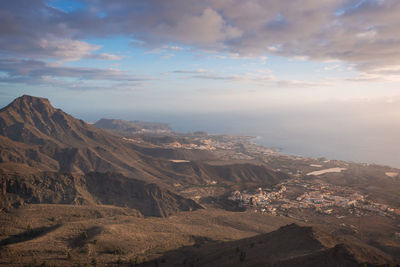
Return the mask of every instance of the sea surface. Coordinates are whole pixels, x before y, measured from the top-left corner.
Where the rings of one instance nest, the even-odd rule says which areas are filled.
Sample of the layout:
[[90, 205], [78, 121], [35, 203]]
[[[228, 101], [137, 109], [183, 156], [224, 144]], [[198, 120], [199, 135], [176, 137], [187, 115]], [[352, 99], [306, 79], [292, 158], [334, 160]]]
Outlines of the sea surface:
[[[346, 105], [340, 106], [334, 105], [332, 106], [295, 108], [291, 109], [272, 109], [260, 111], [244, 112], [200, 112], [195, 113], [185, 112], [181, 113], [171, 112], [142, 113], [138, 111], [124, 114], [107, 114], [107, 118], [119, 118], [129, 120], [141, 120], [168, 123], [175, 131], [184, 132], [204, 131], [215, 134], [229, 134], [254, 136], [253, 141], [257, 144], [276, 149], [282, 153], [310, 157], [324, 157], [328, 159], [334, 159], [357, 162], [374, 163], [400, 168], [400, 114], [398, 106]], [[97, 120], [99, 114], [95, 114]]]
[[387, 124], [382, 121], [363, 121], [350, 116], [329, 117], [325, 119], [318, 116], [304, 116], [293, 117], [252, 114], [244, 115], [227, 114], [197, 115], [187, 116], [174, 118], [170, 116], [167, 120], [175, 131], [190, 132], [199, 130], [211, 133], [246, 135], [254, 136], [253, 142], [267, 147], [276, 149], [282, 153], [309, 157], [333, 159], [364, 163], [375, 163], [400, 168], [400, 129], [399, 124]]

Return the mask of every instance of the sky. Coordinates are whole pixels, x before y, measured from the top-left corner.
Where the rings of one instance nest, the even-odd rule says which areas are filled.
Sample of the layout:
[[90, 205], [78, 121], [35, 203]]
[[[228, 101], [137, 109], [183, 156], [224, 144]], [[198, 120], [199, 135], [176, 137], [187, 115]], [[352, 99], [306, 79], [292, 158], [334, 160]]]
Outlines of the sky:
[[[95, 120], [103, 116], [130, 119], [166, 120], [166, 115], [179, 120], [179, 116], [225, 114], [247, 114], [246, 121], [256, 114], [274, 114], [274, 118], [297, 118], [304, 124], [294, 123], [293, 119], [288, 124], [304, 127], [314, 121], [307, 129], [329, 124], [326, 119], [336, 123], [344, 116], [348, 125], [369, 124], [368, 128], [382, 127], [388, 131], [396, 131], [400, 112], [400, 1], [395, 0], [139, 0], [0, 0], [0, 105], [4, 106], [16, 97], [25, 94], [49, 98], [53, 104], [82, 119]], [[224, 128], [229, 126], [224, 120]]]

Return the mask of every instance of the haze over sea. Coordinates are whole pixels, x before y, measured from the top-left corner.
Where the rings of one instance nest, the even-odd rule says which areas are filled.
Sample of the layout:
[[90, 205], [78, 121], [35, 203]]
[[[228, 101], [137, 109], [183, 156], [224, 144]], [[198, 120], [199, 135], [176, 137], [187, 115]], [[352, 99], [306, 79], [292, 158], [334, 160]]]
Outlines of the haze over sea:
[[184, 122], [177, 121], [172, 123], [173, 129], [191, 131], [198, 129], [203, 129], [208, 132], [217, 133], [239, 134], [255, 136], [254, 142], [261, 145], [274, 148], [283, 153], [311, 157], [325, 157], [329, 159], [337, 159], [349, 161], [384, 164], [395, 167], [400, 167], [400, 155], [398, 143], [395, 136], [399, 136], [399, 128], [390, 131], [380, 132], [379, 125], [374, 124], [358, 126], [354, 126], [352, 121], [346, 117], [336, 118], [331, 118], [332, 126], [327, 119], [324, 129], [317, 121], [318, 118], [305, 118], [297, 120], [296, 125], [289, 126], [287, 122], [293, 120], [286, 116], [283, 121], [278, 121], [274, 118], [267, 115], [263, 117], [259, 116], [249, 120], [248, 117], [240, 117], [233, 118], [228, 115], [223, 115], [219, 116], [212, 116], [208, 122], [205, 117], [200, 117], [198, 121], [191, 126], [191, 120], [189, 119]]
[[[398, 121], [397, 103], [389, 101], [373, 102], [363, 101], [353, 102], [329, 103], [309, 106], [305, 105], [292, 108], [284, 107], [265, 108], [260, 111], [252, 111], [230, 112], [225, 111], [215, 112], [184, 112], [180, 113], [172, 112], [149, 112], [133, 111], [129, 113], [116, 113], [110, 112], [102, 115], [108, 118], [121, 118], [129, 120], [143, 120], [169, 123], [173, 130], [183, 132], [205, 131], [210, 133], [246, 135], [257, 137], [253, 141], [258, 144], [277, 149], [282, 153], [311, 157], [325, 157], [329, 159], [336, 159], [349, 161], [382, 164], [400, 168], [400, 151], [399, 147], [400, 125]], [[86, 114], [84, 118], [94, 121], [99, 119], [100, 114]]]
[[278, 120], [273, 115], [265, 114], [245, 115], [219, 114], [207, 117], [200, 115], [189, 118], [181, 118], [171, 123], [173, 129], [188, 132], [198, 130], [203, 130], [212, 133], [238, 134], [255, 136], [254, 142], [261, 145], [274, 148], [283, 153], [311, 157], [325, 157], [329, 159], [339, 159], [349, 161], [384, 164], [395, 167], [400, 167], [400, 152], [397, 138], [400, 132], [399, 127], [384, 131], [379, 127], [384, 127], [378, 123], [358, 125], [351, 118], [339, 115], [330, 117], [325, 120], [317, 114], [308, 117], [298, 116], [293, 118], [287, 113]]

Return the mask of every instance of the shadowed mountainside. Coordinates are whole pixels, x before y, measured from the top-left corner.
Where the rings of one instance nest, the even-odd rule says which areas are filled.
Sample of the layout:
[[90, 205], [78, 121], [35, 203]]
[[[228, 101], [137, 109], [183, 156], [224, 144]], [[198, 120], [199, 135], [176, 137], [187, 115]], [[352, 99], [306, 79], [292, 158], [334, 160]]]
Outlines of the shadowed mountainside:
[[25, 203], [36, 204], [90, 204], [111, 205], [136, 209], [146, 216], [156, 216], [161, 217], [170, 215], [180, 211], [198, 210], [201, 206], [197, 204], [192, 200], [184, 198], [167, 190], [161, 188], [154, 184], [148, 184], [142, 181], [127, 178], [120, 174], [112, 173], [89, 173], [85, 175], [69, 174], [65, 174], [53, 172], [44, 172], [30, 175], [7, 174], [1, 173], [1, 203], [4, 208], [19, 207]]
[[[166, 266], [283, 266], [365, 266], [381, 266], [392, 262], [391, 257], [384, 253], [374, 248], [365, 245], [355, 244], [343, 239], [339, 240], [323, 232], [312, 227], [300, 226], [296, 224], [292, 224], [282, 227], [275, 231], [269, 233], [230, 242], [203, 242], [196, 244], [192, 247], [186, 247], [173, 251], [167, 253], [158, 260], [158, 264]], [[143, 266], [153, 266], [155, 261], [144, 263]]]

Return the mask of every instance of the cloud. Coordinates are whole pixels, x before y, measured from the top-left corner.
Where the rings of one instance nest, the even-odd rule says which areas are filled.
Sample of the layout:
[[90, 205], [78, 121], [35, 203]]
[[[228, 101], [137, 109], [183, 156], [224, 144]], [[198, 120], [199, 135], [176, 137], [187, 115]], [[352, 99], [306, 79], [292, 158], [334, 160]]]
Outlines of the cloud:
[[330, 83], [323, 81], [312, 82], [308, 81], [298, 80], [293, 80], [281, 79], [277, 77], [269, 72], [262, 71], [262, 72], [247, 73], [232, 75], [223, 75], [217, 74], [210, 72], [206, 72], [202, 74], [198, 72], [185, 71], [181, 71], [178, 73], [195, 74], [197, 75], [188, 76], [187, 78], [211, 80], [227, 81], [234, 82], [241, 82], [252, 83], [260, 86], [271, 87], [285, 87], [283, 88], [294, 87], [302, 88], [311, 87], [318, 87], [329, 86]]
[[77, 60], [83, 58], [87, 58], [107, 60], [116, 60], [121, 58], [114, 55], [108, 54], [93, 54], [102, 47], [82, 40], [88, 35], [88, 31], [99, 31], [95, 29], [98, 18], [92, 12], [74, 13], [66, 13], [47, 5], [44, 1], [36, 0], [18, 0], [14, 1], [0, 1], [0, 54], [18, 57], [40, 59]]
[[108, 60], [119, 60], [123, 59], [123, 56], [119, 56], [114, 54], [104, 53], [100, 53], [102, 54], [91, 54], [86, 56], [85, 58], [91, 59]]
[[200, 79], [217, 80], [221, 80], [232, 81], [239, 80], [239, 77], [237, 76], [229, 76], [213, 74], [202, 74], [200, 75], [195, 75], [190, 77], [193, 78]]
[[184, 50], [184, 48], [179, 46], [165, 46], [162, 48], [170, 49], [168, 50], [180, 51]]
[[334, 70], [339, 71], [343, 71], [343, 70], [340, 64], [335, 64], [333, 65], [329, 65], [324, 67], [325, 72], [326, 71], [330, 71]]
[[200, 69], [196, 70], [177, 70], [173, 71], [173, 73], [178, 74], [192, 74], [207, 73], [211, 73], [211, 71], [203, 69]]
[[116, 35], [131, 36], [135, 42], [152, 49], [159, 49], [179, 51], [181, 46], [188, 46], [206, 51], [216, 51], [246, 57], [261, 57], [267, 54], [273, 54], [290, 58], [306, 59], [318, 61], [338, 60], [352, 64], [360, 71], [369, 73], [385, 67], [400, 66], [400, 36], [398, 32], [400, 21], [398, 17], [400, 10], [400, 0], [327, 0], [323, 1], [309, 0], [285, 0], [281, 1], [269, 0], [168, 0], [129, 1], [121, 0], [108, 1], [104, 0], [82, 0], [88, 8], [66, 12], [49, 6], [42, 0], [16, 0], [0, 2], [0, 53], [10, 55], [37, 58], [75, 59], [93, 54], [99, 48], [84, 41], [87, 37], [104, 37]]
[[107, 60], [119, 60], [123, 57], [115, 55], [104, 53], [97, 54], [93, 53], [102, 47], [98, 45], [94, 45], [84, 41], [62, 38], [51, 35], [38, 37], [37, 39], [22, 40], [23, 38], [16, 39], [14, 38], [0, 38], [0, 51], [4, 54], [30, 58], [53, 59], [57, 59], [67, 61], [72, 61], [84, 58]]
[[76, 67], [69, 67], [58, 64], [32, 60], [10, 59], [0, 59], [0, 82], [5, 83], [14, 83], [37, 84], [64, 86], [80, 88], [86, 88], [88, 84], [97, 84], [106, 82], [111, 83], [122, 83], [136, 85], [141, 82], [151, 80], [148, 78], [136, 76], [116, 69], [105, 69]]
[[[367, 72], [361, 72], [355, 77], [346, 79], [347, 81], [358, 82], [400, 82], [399, 70], [395, 70], [394, 73], [382, 70], [377, 70], [379, 71], [365, 73]], [[384, 73], [386, 75], [381, 75]]]

